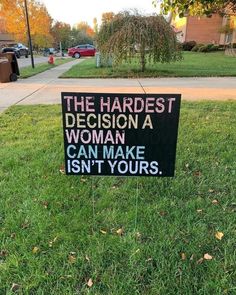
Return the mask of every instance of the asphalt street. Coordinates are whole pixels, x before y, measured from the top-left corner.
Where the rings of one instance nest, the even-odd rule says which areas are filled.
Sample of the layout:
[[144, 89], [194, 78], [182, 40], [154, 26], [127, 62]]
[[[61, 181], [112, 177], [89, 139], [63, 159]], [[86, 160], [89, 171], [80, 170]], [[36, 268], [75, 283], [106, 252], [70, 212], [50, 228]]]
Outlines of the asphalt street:
[[[30, 54], [28, 58], [26, 58], [23, 56], [21, 56], [21, 57], [17, 59], [19, 67], [20, 68], [28, 66], [32, 65], [31, 64], [31, 59]], [[47, 62], [48, 58], [48, 57], [41, 56], [38, 56], [34, 57], [34, 63], [37, 64]]]

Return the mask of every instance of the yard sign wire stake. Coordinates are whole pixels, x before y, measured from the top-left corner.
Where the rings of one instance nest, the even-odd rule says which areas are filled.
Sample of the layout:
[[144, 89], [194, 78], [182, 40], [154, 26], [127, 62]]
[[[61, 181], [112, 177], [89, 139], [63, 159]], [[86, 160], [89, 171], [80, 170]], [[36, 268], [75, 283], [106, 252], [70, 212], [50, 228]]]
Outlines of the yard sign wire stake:
[[135, 206], [135, 221], [134, 230], [136, 233], [137, 228], [138, 214], [138, 206], [139, 190], [139, 177], [136, 177], [136, 191]]
[[[135, 220], [134, 231], [136, 235], [137, 226], [138, 218], [138, 207], [139, 191], [139, 177], [136, 177], [136, 193], [135, 208]], [[144, 93], [145, 95], [146, 93], [146, 92], [143, 86], [139, 80], [138, 81], [138, 82]]]
[[91, 176], [91, 187], [90, 194], [92, 197], [92, 203], [93, 219], [93, 224], [92, 229], [94, 234], [95, 228], [95, 202], [94, 187], [94, 176]]

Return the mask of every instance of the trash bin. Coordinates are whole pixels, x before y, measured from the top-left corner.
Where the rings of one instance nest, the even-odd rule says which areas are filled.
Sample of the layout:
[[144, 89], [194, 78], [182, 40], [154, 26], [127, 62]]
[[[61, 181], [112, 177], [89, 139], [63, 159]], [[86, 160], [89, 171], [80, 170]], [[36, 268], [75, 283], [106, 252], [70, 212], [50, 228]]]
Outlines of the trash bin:
[[10, 82], [10, 76], [12, 72], [10, 63], [7, 58], [1, 58], [0, 56], [0, 82], [4, 83], [9, 82]]
[[5, 65], [3, 67], [3, 73], [1, 69], [0, 74], [0, 81], [3, 74], [3, 79], [4, 81], [6, 77], [8, 74], [8, 81], [5, 82], [13, 81], [17, 81], [17, 76], [21, 75], [20, 74], [17, 59], [15, 53], [7, 52], [9, 53], [2, 53], [0, 54], [0, 58], [7, 59], [10, 67], [10, 72], [9, 74], [8, 69], [9, 67]]

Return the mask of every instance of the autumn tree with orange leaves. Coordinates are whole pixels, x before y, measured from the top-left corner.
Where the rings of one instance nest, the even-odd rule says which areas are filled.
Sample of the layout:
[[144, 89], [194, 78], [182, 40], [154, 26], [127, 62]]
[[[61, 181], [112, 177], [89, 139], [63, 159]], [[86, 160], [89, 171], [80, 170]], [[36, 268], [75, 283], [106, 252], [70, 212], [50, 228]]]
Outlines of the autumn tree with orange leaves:
[[80, 22], [76, 25], [76, 29], [83, 33], [92, 38], [93, 36], [94, 38], [95, 33], [93, 29], [89, 26], [87, 22]]
[[62, 46], [62, 49], [64, 49], [68, 48], [71, 44], [70, 45], [71, 28], [69, 24], [63, 22], [57, 21], [52, 25], [51, 29], [51, 33], [53, 37], [54, 43], [53, 41], [53, 46], [55, 47], [59, 47], [60, 42]]
[[[28, 9], [32, 40], [34, 48], [46, 47], [51, 45], [53, 41], [53, 37], [51, 36], [50, 31], [52, 20], [45, 6], [42, 4], [34, 0], [28, 0]], [[5, 28], [8, 33], [14, 34], [15, 40], [27, 44], [27, 30], [25, 12], [24, 0], [0, 0], [0, 17], [4, 20], [5, 24]]]

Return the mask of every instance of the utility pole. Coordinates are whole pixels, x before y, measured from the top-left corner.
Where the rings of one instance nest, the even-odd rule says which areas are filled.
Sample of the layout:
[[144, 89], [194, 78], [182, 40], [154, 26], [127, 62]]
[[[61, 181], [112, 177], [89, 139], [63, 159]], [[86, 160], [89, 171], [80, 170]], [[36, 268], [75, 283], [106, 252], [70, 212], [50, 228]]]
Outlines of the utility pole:
[[30, 29], [29, 21], [28, 12], [27, 2], [28, 1], [24, 0], [25, 8], [26, 17], [27, 27], [28, 34], [29, 44], [30, 49], [31, 61], [32, 68], [34, 68], [34, 60], [32, 46], [31, 38]]

